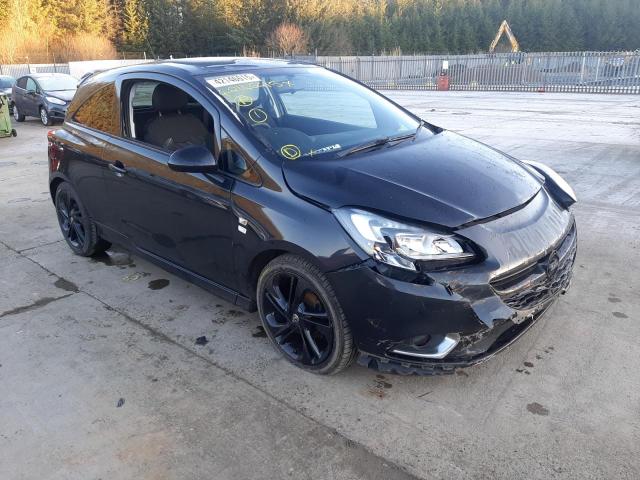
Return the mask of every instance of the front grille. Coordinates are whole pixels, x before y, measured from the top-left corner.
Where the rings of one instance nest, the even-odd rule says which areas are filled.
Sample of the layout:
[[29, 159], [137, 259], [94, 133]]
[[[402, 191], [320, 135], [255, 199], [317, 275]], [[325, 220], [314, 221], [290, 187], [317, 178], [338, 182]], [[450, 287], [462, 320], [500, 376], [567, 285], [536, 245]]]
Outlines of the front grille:
[[571, 278], [573, 265], [577, 249], [577, 234], [575, 224], [554, 250], [535, 262], [517, 270], [506, 274], [491, 282], [492, 287], [507, 305], [516, 310], [530, 310], [543, 305], [569, 286]]

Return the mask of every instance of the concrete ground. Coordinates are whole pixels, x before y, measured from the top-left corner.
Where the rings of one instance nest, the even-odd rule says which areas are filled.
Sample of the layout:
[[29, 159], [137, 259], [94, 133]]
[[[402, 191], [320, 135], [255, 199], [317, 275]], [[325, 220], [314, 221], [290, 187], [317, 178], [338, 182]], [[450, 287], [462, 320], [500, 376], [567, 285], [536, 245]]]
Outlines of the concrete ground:
[[[451, 478], [462, 479], [563, 479], [640, 478], [640, 96], [438, 92], [386, 92], [389, 96], [434, 123], [483, 141], [518, 157], [550, 163], [574, 186], [581, 202], [575, 207], [581, 241], [572, 289], [554, 305], [547, 316], [511, 348], [485, 364], [445, 377], [404, 377], [384, 375], [356, 366], [335, 377], [318, 377], [293, 368], [276, 354], [259, 328], [258, 318], [119, 249], [95, 260], [73, 256], [61, 238], [47, 189], [46, 129], [33, 120], [17, 125], [18, 138], [0, 140], [0, 478], [5, 479], [239, 479], [322, 478], [351, 479]], [[194, 340], [204, 334], [210, 343], [198, 347]]]

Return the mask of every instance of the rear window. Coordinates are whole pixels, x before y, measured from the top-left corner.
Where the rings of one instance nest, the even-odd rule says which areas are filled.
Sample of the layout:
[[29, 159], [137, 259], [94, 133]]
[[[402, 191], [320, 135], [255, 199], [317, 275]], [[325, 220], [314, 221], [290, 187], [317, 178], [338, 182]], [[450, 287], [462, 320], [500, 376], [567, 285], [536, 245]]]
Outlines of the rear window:
[[77, 110], [73, 117], [74, 121], [90, 128], [114, 135], [120, 135], [120, 126], [118, 104], [115, 87], [112, 83], [99, 90], [86, 100]]

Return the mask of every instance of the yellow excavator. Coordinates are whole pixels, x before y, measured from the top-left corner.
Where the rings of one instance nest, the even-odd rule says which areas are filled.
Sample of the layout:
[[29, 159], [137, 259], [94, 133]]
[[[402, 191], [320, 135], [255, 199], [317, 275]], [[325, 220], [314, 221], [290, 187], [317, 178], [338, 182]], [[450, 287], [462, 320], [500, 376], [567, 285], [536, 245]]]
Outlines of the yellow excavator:
[[490, 45], [489, 49], [489, 53], [493, 53], [502, 35], [506, 33], [507, 36], [511, 45], [511, 52], [519, 52], [520, 49], [519, 44], [508, 23], [506, 20], [503, 20], [494, 39]]

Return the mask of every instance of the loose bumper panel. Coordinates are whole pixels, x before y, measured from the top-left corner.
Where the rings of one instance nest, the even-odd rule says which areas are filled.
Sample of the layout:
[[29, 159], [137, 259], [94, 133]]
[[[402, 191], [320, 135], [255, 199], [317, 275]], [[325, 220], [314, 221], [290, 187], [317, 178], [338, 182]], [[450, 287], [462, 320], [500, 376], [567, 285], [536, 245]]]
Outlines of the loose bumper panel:
[[392, 368], [399, 373], [445, 373], [456, 368], [475, 364], [493, 355], [522, 335], [569, 286], [577, 248], [577, 233], [573, 216], [569, 211], [561, 209], [544, 190], [524, 208], [515, 213], [485, 224], [477, 224], [462, 231], [465, 236], [485, 250], [486, 257], [482, 262], [446, 271], [428, 272], [419, 282], [392, 278], [370, 262], [328, 274], [352, 329], [354, 338], [361, 355], [361, 362], [377, 368]]
[[554, 247], [550, 253], [530, 264], [493, 280], [490, 284], [507, 305], [516, 310], [528, 310], [536, 308], [567, 288], [571, 279], [573, 266], [577, 250], [577, 235], [575, 225], [569, 232], [558, 246]]

